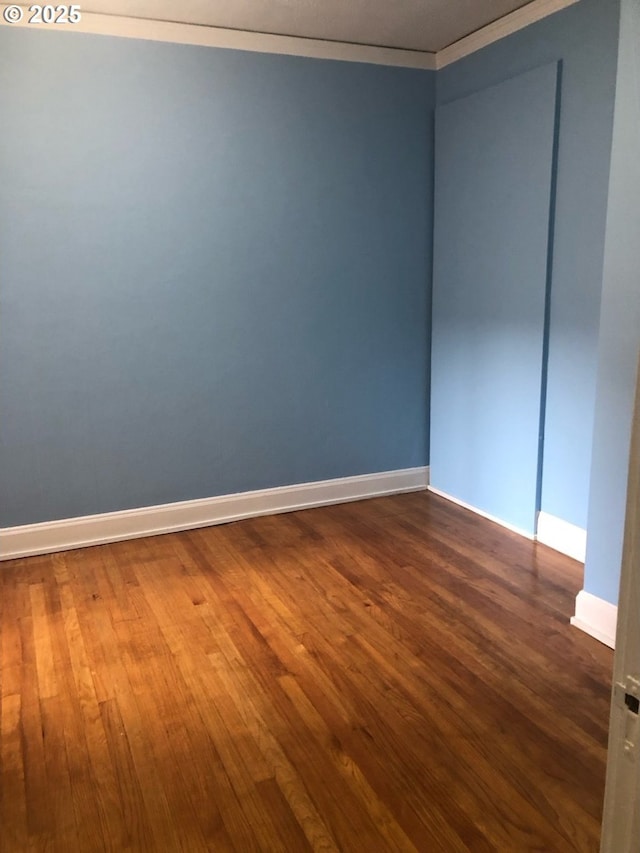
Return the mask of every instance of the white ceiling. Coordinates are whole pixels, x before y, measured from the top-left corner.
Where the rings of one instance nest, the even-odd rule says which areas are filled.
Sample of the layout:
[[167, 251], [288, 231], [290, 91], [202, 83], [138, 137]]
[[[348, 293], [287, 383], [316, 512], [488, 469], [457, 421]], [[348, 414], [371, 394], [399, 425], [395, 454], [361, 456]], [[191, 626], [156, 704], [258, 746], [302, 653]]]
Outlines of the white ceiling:
[[533, 0], [182, 0], [178, 3], [174, 0], [83, 0], [82, 11], [156, 20], [170, 21], [265, 33], [432, 52], [436, 52], [513, 11], [528, 5]]

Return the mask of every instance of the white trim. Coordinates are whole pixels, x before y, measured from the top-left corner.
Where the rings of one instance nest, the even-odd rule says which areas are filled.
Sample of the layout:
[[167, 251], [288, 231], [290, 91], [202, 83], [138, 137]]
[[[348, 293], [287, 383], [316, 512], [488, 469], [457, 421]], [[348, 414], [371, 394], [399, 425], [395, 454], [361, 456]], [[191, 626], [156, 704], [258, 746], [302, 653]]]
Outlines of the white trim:
[[587, 534], [586, 530], [540, 510], [538, 517], [536, 538], [539, 542], [581, 562], [585, 562]]
[[[77, 24], [28, 24], [26, 13], [20, 23], [9, 24], [4, 21], [0, 12], [0, 26], [23, 27], [102, 35], [266, 53], [406, 67], [430, 70], [436, 69], [436, 54], [428, 52], [280, 35], [230, 29], [186, 23], [83, 12], [81, 21]], [[3, 12], [8, 4], [2, 3], [0, 8]]]
[[426, 489], [428, 482], [428, 467], [418, 467], [280, 487], [102, 514], [0, 529], [0, 561], [72, 549], [219, 524], [251, 517], [299, 510], [313, 507]]
[[532, 24], [550, 15], [574, 4], [580, 0], [534, 0], [526, 5], [457, 41], [436, 53], [436, 69], [440, 69]]
[[[601, 853], [637, 853], [640, 836], [640, 735], [637, 718], [634, 722], [625, 701], [626, 695], [640, 697], [640, 362], [639, 358], [629, 458], [624, 535], [619, 592], [619, 613], [613, 669], [613, 686], [609, 729], [607, 770], [601, 839]], [[631, 7], [623, 2], [620, 21], [621, 37], [618, 71], [618, 81], [626, 70], [621, 69], [621, 63], [629, 63], [633, 60], [631, 48], [635, 30], [635, 43], [640, 45], [640, 5], [635, 11], [635, 27]], [[635, 70], [635, 83], [640, 85], [640, 64]], [[616, 114], [620, 106], [616, 103]]]
[[440, 490], [430, 485], [429, 484], [428, 490], [441, 497], [452, 502], [457, 505], [471, 511], [480, 516], [528, 539], [533, 541], [534, 535], [501, 519], [483, 511]]
[[582, 529], [563, 520], [542, 511], [538, 513], [536, 535], [526, 531], [446, 493], [432, 486], [428, 486], [428, 490], [497, 524], [530, 540], [537, 541], [579, 561], [584, 563], [586, 547], [586, 530]]
[[[444, 48], [436, 53], [432, 52], [288, 36], [230, 29], [186, 23], [83, 12], [79, 24], [28, 24], [26, 13], [21, 22], [14, 24], [5, 23], [0, 12], [0, 26], [39, 28], [69, 32], [76, 32], [267, 53], [434, 70], [442, 68], [468, 55], [575, 3], [580, 0], [533, 0], [526, 5]], [[1, 13], [9, 4], [0, 2]], [[27, 4], [16, 4], [26, 8]]]
[[584, 590], [580, 590], [576, 598], [575, 614], [570, 620], [571, 625], [578, 628], [611, 648], [615, 648], [618, 607]]

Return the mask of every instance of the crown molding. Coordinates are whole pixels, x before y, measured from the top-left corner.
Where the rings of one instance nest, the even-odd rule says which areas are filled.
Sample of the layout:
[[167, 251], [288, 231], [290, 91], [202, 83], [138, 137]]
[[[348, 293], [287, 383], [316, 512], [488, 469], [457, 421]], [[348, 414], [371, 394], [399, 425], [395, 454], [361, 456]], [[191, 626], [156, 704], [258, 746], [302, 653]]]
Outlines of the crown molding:
[[0, 8], [0, 25], [8, 27], [20, 27], [102, 35], [266, 53], [413, 68], [427, 70], [436, 70], [436, 59], [434, 53], [340, 42], [263, 33], [176, 22], [82, 12], [81, 22], [74, 24], [29, 24], [25, 4], [16, 4], [25, 8], [25, 14], [19, 23], [7, 24], [1, 15], [8, 4], [1, 3]]
[[580, 1], [581, 0], [534, 0], [525, 6], [513, 12], [453, 43], [435, 54], [436, 62], [436, 69], [441, 69], [495, 42]]
[[[533, 0], [525, 6], [482, 28], [436, 53], [287, 36], [213, 27], [194, 24], [83, 12], [81, 21], [76, 24], [28, 24], [27, 4], [14, 4], [24, 9], [23, 19], [19, 23], [9, 24], [0, 16], [0, 26], [75, 32], [257, 52], [432, 70], [440, 69], [484, 47], [579, 1], [575, 0]], [[0, 3], [0, 11], [4, 12], [8, 4]]]

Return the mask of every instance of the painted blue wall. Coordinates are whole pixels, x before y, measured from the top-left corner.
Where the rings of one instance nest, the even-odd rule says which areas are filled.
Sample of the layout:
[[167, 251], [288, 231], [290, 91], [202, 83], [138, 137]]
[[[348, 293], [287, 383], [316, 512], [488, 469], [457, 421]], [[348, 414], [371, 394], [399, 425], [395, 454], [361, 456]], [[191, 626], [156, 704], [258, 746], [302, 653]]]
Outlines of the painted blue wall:
[[1, 28], [0, 41], [0, 527], [342, 476], [427, 464], [428, 296], [430, 270], [432, 127], [434, 73], [94, 36]]
[[431, 483], [436, 489], [530, 534], [535, 532], [549, 233], [559, 64], [553, 62], [439, 107], [436, 113], [434, 255], [432, 326]]
[[549, 62], [562, 60], [562, 81], [551, 301], [549, 351], [541, 509], [580, 527], [586, 528], [594, 415], [599, 317], [617, 49], [619, 0], [580, 0], [582, 1], [437, 72], [437, 103], [445, 103]]
[[590, 504], [584, 588], [590, 593], [613, 603], [618, 600], [625, 512], [631, 425], [638, 353], [640, 348], [640, 0], [622, 0], [620, 38], [606, 235], [604, 272], [598, 358], [598, 373]]

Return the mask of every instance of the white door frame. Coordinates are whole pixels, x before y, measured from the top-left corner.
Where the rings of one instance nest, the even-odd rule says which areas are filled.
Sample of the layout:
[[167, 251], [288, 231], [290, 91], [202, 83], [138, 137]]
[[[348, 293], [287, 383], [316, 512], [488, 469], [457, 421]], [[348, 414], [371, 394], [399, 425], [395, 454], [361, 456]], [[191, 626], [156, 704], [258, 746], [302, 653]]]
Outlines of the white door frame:
[[600, 853], [640, 853], [640, 715], [637, 710], [640, 693], [640, 370], [639, 366], [632, 431], [624, 540], [614, 668], [603, 823]]

